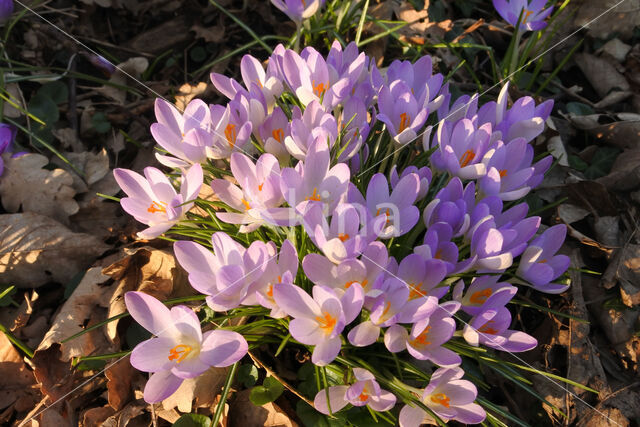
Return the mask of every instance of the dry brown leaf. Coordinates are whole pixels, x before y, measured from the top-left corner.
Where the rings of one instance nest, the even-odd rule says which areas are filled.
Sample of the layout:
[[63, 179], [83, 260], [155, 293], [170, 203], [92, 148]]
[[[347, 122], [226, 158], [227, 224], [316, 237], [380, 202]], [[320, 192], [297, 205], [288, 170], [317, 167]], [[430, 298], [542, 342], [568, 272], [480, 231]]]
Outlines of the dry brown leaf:
[[114, 409], [109, 406], [102, 407], [98, 407], [89, 409], [84, 412], [80, 418], [81, 420], [80, 427], [92, 427], [100, 425], [109, 417], [115, 413]]
[[[574, 21], [574, 27], [586, 27], [591, 35], [597, 38], [606, 39], [613, 33], [617, 33], [623, 38], [631, 37], [634, 29], [640, 21], [640, 0], [625, 0], [623, 3], [618, 0], [584, 0], [575, 3], [576, 15]], [[574, 1], [570, 4], [574, 7]]]
[[183, 112], [190, 101], [196, 97], [204, 93], [207, 89], [207, 84], [204, 82], [200, 82], [196, 85], [192, 85], [188, 83], [183, 84], [179, 89], [178, 93], [175, 97], [175, 106], [179, 111]]
[[0, 412], [12, 405], [18, 412], [27, 409], [36, 403], [36, 393], [32, 388], [35, 384], [35, 380], [33, 374], [26, 366], [21, 356], [8, 339], [5, 334], [0, 332]]
[[66, 284], [79, 272], [83, 270], [109, 247], [93, 235], [72, 232], [63, 225], [48, 217], [28, 212], [21, 214], [6, 214], [0, 215], [0, 283], [13, 284], [19, 287], [37, 287], [51, 281]]
[[606, 176], [597, 179], [596, 181], [604, 185], [609, 191], [630, 191], [635, 189], [640, 186], [640, 147], [639, 149], [625, 150], [618, 156], [611, 169], [611, 172]]
[[236, 394], [229, 411], [229, 427], [236, 427], [257, 426], [272, 427], [296, 427], [299, 425], [291, 420], [281, 408], [273, 403], [268, 403], [262, 406], [257, 406], [252, 403], [249, 398], [251, 390], [245, 390]]
[[75, 130], [71, 128], [62, 128], [58, 129], [53, 129], [52, 133], [61, 143], [64, 148], [67, 149], [71, 148], [75, 152], [80, 152], [84, 150], [84, 146], [79, 139]]
[[[393, 13], [393, 2], [381, 0], [371, 1], [369, 8], [368, 15], [377, 20], [391, 20]], [[388, 37], [382, 37], [372, 42], [367, 44], [364, 49], [366, 54], [370, 57], [377, 66], [381, 66], [384, 60], [384, 55], [386, 48]], [[381, 33], [385, 30], [380, 26], [374, 24], [374, 23], [367, 20], [363, 28], [365, 34], [370, 35], [376, 35]]]
[[107, 385], [108, 401], [110, 406], [117, 411], [123, 408], [132, 395], [131, 385], [132, 379], [137, 373], [130, 364], [128, 358], [112, 365], [104, 372], [107, 379]]
[[[148, 60], [144, 57], [134, 57], [116, 66], [116, 70], [109, 79], [109, 82], [117, 85], [126, 86], [131, 77], [135, 78], [139, 78], [141, 73], [147, 69], [149, 64]], [[123, 105], [126, 100], [127, 91], [113, 86], [104, 85], [101, 87], [96, 89], [97, 91]]]
[[[127, 256], [104, 269], [103, 273], [117, 281], [117, 288], [110, 297], [108, 318], [125, 312], [124, 294], [129, 291], [142, 291], [162, 300], [172, 297], [184, 296], [195, 294], [188, 284], [186, 273], [178, 265], [174, 257], [171, 253], [149, 247], [143, 247], [128, 252]], [[106, 327], [108, 337], [114, 342], [117, 336], [117, 329], [118, 321], [112, 321]]]
[[581, 53], [576, 55], [576, 63], [594, 88], [600, 97], [604, 97], [614, 90], [629, 92], [630, 86], [626, 79], [609, 60], [586, 53]]
[[15, 158], [5, 153], [3, 157], [5, 164], [5, 169], [0, 184], [0, 196], [4, 208], [9, 212], [17, 212], [21, 206], [24, 212], [33, 212], [48, 216], [64, 223], [68, 223], [68, 216], [78, 212], [79, 206], [74, 199], [73, 178], [69, 173], [61, 169], [47, 170], [42, 168], [49, 163], [48, 159], [43, 155], [31, 153]]
[[450, 19], [439, 22], [430, 22], [428, 13], [429, 1], [425, 0], [423, 9], [418, 11], [414, 7], [410, 2], [406, 1], [399, 3], [392, 2], [394, 12], [399, 19], [410, 24], [398, 30], [399, 34], [412, 41], [417, 44], [421, 44], [438, 41], [444, 39], [446, 33], [453, 28], [453, 23]]
[[618, 38], [614, 38], [603, 45], [599, 50], [610, 56], [622, 64], [625, 60], [627, 55], [631, 49], [631, 47], [623, 42]]
[[568, 203], [564, 203], [559, 205], [557, 210], [559, 218], [566, 224], [571, 224], [581, 220], [588, 216], [591, 213], [587, 210], [579, 207]]
[[[18, 105], [24, 110], [26, 109], [23, 103], [23, 95], [18, 84], [19, 83], [8, 83], [4, 89], [8, 94], [10, 98], [13, 103]], [[21, 117], [23, 114], [20, 110], [14, 107], [8, 102], [4, 102], [3, 107], [3, 115], [9, 118], [13, 118], [13, 119]], [[5, 78], [12, 76], [9, 74], [5, 74]]]
[[190, 30], [196, 33], [196, 38], [200, 38], [209, 43], [219, 43], [223, 41], [225, 36], [225, 27], [220, 23], [219, 25], [215, 25], [207, 27], [202, 26], [198, 24], [193, 25]]
[[198, 377], [184, 380], [176, 392], [168, 398], [161, 402], [165, 410], [176, 408], [181, 412], [186, 413], [192, 412], [192, 408], [205, 407], [211, 407], [214, 403], [221, 390], [226, 378], [227, 372], [229, 368], [211, 368]]
[[69, 172], [73, 178], [73, 186], [77, 193], [83, 193], [89, 191], [89, 187], [101, 180], [110, 173], [109, 162], [109, 158], [106, 149], [104, 147], [96, 153], [90, 152], [64, 152], [62, 153], [76, 169], [84, 173], [84, 177], [80, 177], [68, 164], [57, 158], [52, 160], [53, 163]]
[[566, 115], [569, 121], [579, 129], [585, 130], [603, 142], [616, 146], [623, 149], [631, 149], [640, 148], [640, 114], [628, 113], [620, 113], [615, 115], [608, 115], [598, 114], [582, 116], [578, 116], [571, 114]]
[[126, 427], [129, 422], [133, 419], [142, 414], [147, 405], [145, 402], [136, 401], [129, 404], [123, 409], [115, 414], [107, 418], [101, 425], [101, 427]]
[[[45, 350], [71, 336], [84, 330], [86, 326], [104, 320], [109, 297], [115, 288], [114, 284], [109, 284], [109, 277], [102, 274], [100, 267], [92, 267], [86, 273], [72, 294], [55, 317], [51, 327], [38, 347], [36, 351]], [[84, 334], [70, 341], [60, 344], [61, 354], [61, 360], [68, 361], [75, 357], [91, 355], [97, 353], [106, 353], [116, 350], [107, 341], [102, 330], [96, 330]]]

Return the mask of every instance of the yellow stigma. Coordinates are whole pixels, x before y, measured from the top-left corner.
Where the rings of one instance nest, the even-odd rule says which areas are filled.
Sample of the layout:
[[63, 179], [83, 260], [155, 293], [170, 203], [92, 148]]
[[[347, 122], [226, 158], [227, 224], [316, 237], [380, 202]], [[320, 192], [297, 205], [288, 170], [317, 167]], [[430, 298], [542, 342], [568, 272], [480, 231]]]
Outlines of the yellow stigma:
[[499, 171], [499, 174], [501, 178], [505, 177], [507, 174], [507, 170], [505, 169]]
[[233, 148], [236, 142], [237, 135], [236, 128], [235, 124], [233, 124], [229, 123], [226, 127], [224, 132], [227, 140], [231, 148]]
[[339, 233], [338, 236], [339, 239], [343, 242], [349, 239], [350, 238], [349, 234], [345, 233]]
[[169, 352], [168, 360], [173, 361], [175, 360], [177, 364], [181, 362], [189, 355], [193, 348], [187, 345], [180, 344], [172, 348]]
[[476, 154], [473, 150], [468, 150], [464, 152], [459, 161], [460, 163], [460, 167], [464, 167], [466, 166], [472, 161]]
[[525, 24], [533, 12], [533, 11], [526, 9], [524, 9], [524, 13], [523, 17], [522, 24]]
[[241, 201], [245, 207], [246, 210], [250, 210], [251, 208], [251, 207], [248, 201], [243, 198]]
[[329, 335], [333, 330], [338, 320], [329, 314], [330, 313], [323, 312], [323, 316], [316, 316], [315, 320], [318, 322], [319, 326], [324, 332], [325, 334]]
[[423, 347], [431, 344], [431, 342], [427, 340], [429, 331], [430, 331], [431, 327], [432, 326], [427, 326], [423, 332], [413, 340], [410, 342], [413, 347]]
[[442, 393], [433, 394], [430, 398], [432, 402], [439, 404], [447, 408], [451, 407], [450, 406], [450, 399], [446, 394]]
[[312, 195], [307, 197], [306, 198], [305, 200], [321, 201], [320, 195], [318, 194], [317, 187], [314, 187]]
[[498, 333], [499, 332], [495, 329], [489, 326], [489, 325], [494, 323], [494, 321], [492, 320], [490, 320], [478, 330], [478, 332], [494, 335]]
[[[161, 202], [157, 202], [153, 201], [147, 210], [150, 213], [154, 213], [159, 212], [166, 213], [166, 207], [165, 209], [166, 204], [167, 203]], [[164, 205], [165, 205], [165, 206], [161, 206]]]
[[409, 127], [411, 120], [410, 116], [407, 115], [407, 113], [401, 113], [400, 116], [401, 122], [400, 120], [399, 133], [401, 133], [402, 132]]
[[486, 302], [487, 298], [491, 296], [493, 292], [491, 289], [488, 288], [486, 289], [474, 292], [471, 296], [469, 300], [472, 304], [483, 304]]
[[316, 85], [316, 84], [315, 80], [312, 81], [313, 91], [317, 97], [321, 98], [329, 87], [329, 85], [322, 82]]
[[274, 139], [281, 143], [283, 142], [284, 134], [284, 132], [282, 128], [280, 128], [272, 130], [272, 135]]
[[422, 297], [426, 296], [424, 291], [421, 288], [423, 284], [422, 282], [421, 282], [416, 285], [412, 284], [414, 283], [409, 284], [410, 291], [409, 298], [411, 300], [421, 297]]

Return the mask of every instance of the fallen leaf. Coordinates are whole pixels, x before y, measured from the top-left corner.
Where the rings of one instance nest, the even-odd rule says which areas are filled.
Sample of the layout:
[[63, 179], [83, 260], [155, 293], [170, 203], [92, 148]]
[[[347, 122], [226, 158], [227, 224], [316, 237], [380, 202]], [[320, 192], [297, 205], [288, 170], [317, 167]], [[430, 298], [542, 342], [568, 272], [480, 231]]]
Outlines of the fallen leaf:
[[229, 417], [229, 427], [257, 426], [272, 427], [296, 427], [299, 425], [291, 420], [281, 408], [272, 402], [259, 406], [254, 405], [249, 398], [250, 390], [244, 390], [236, 394], [230, 406]]
[[51, 162], [68, 171], [73, 176], [73, 186], [77, 193], [83, 193], [88, 191], [90, 186], [96, 183], [110, 173], [109, 162], [109, 158], [106, 149], [102, 148], [101, 150], [95, 153], [86, 151], [82, 152], [62, 152], [63, 156], [77, 169], [83, 173], [84, 177], [79, 176], [70, 165], [57, 158], [53, 159]]
[[566, 224], [571, 224], [575, 222], [579, 221], [590, 215], [590, 211], [568, 203], [564, 203], [559, 205], [557, 210], [559, 218]]
[[225, 36], [225, 28], [220, 22], [220, 24], [207, 27], [197, 24], [193, 25], [189, 30], [195, 32], [196, 38], [202, 39], [206, 42], [211, 43], [219, 43], [223, 41]]
[[415, 41], [422, 40], [415, 44], [433, 43], [437, 42], [445, 38], [445, 34], [453, 28], [453, 23], [450, 19], [437, 22], [430, 21], [428, 11], [429, 5], [429, 1], [425, 0], [423, 10], [416, 10], [411, 2], [405, 1], [399, 3], [391, 2], [393, 5], [393, 10], [397, 17], [401, 20], [409, 24], [401, 28], [396, 32], [407, 39]]
[[617, 156], [609, 174], [603, 177], [596, 179], [597, 182], [603, 184], [609, 191], [630, 191], [640, 187], [640, 149], [633, 149], [631, 150], [625, 150]]
[[211, 368], [198, 377], [184, 380], [176, 392], [162, 402], [162, 405], [165, 410], [176, 408], [181, 412], [186, 413], [191, 412], [193, 407], [211, 407], [215, 402], [217, 397], [221, 391], [229, 368]]
[[4, 411], [11, 406], [18, 411], [22, 411], [28, 409], [36, 403], [36, 390], [33, 389], [36, 383], [32, 372], [26, 366], [22, 357], [14, 347], [5, 334], [0, 332], [0, 411]]
[[[26, 110], [23, 102], [24, 98], [19, 86], [18, 83], [9, 83], [3, 88], [7, 93], [12, 102], [17, 105], [24, 110]], [[23, 114], [20, 110], [16, 108], [8, 102], [4, 102], [3, 107], [3, 115], [9, 118], [15, 119], [16, 118], [20, 118]], [[9, 74], [5, 74], [5, 78], [12, 76]]]
[[553, 157], [558, 160], [558, 163], [563, 166], [569, 166], [568, 157], [567, 153], [562, 140], [561, 136], [557, 135], [552, 137], [547, 141], [547, 145], [548, 149]]
[[135, 418], [144, 413], [144, 409], [146, 408], [147, 404], [144, 402], [136, 401], [132, 402], [120, 411], [109, 417], [101, 424], [101, 427], [126, 427], [131, 420]]
[[625, 60], [627, 55], [631, 49], [631, 46], [624, 43], [618, 38], [613, 38], [603, 45], [603, 46], [598, 50], [605, 53], [613, 58], [620, 63], [623, 63]]
[[[121, 86], [127, 86], [127, 84], [132, 78], [139, 78], [142, 72], [143, 72], [148, 68], [149, 63], [146, 57], [133, 57], [124, 62], [117, 65], [116, 70], [109, 79], [109, 82]], [[127, 91], [113, 86], [104, 85], [101, 87], [96, 89], [97, 91], [123, 105], [126, 100]]]
[[0, 283], [32, 288], [40, 286], [51, 281], [66, 284], [79, 272], [83, 270], [109, 247], [93, 235], [72, 232], [63, 225], [52, 219], [38, 214], [28, 212], [21, 214], [6, 214], [0, 215]]
[[[589, 81], [600, 97], [604, 97], [614, 90], [628, 92], [630, 88], [630, 86], [626, 79], [608, 59], [585, 53], [576, 54], [576, 63]], [[632, 95], [630, 91], [628, 96]]]
[[6, 152], [3, 156], [5, 168], [0, 184], [0, 195], [3, 207], [9, 212], [16, 212], [22, 207], [23, 211], [36, 213], [48, 216], [64, 223], [68, 223], [68, 216], [78, 212], [79, 206], [74, 199], [75, 191], [72, 187], [73, 183], [72, 175], [61, 169], [48, 170], [42, 168], [50, 162], [44, 155], [30, 153], [13, 159]]
[[640, 21], [640, 0], [626, 0], [622, 2], [618, 0], [604, 0], [598, 1], [588, 0], [584, 0], [580, 2], [572, 2], [571, 5], [575, 7], [576, 15], [574, 21], [574, 27], [586, 27], [589, 34], [596, 38], [603, 39], [607, 39], [610, 35], [615, 33], [624, 39], [631, 37], [634, 29]]
[[114, 408], [108, 406], [101, 407], [91, 408], [85, 411], [80, 418], [82, 420], [80, 424], [81, 427], [92, 427], [100, 425], [109, 417], [115, 413]]
[[78, 152], [83, 151], [84, 147], [82, 143], [79, 139], [75, 130], [71, 128], [62, 128], [58, 129], [54, 129], [50, 132], [59, 140], [64, 148], [67, 149], [71, 148], [74, 152]]
[[189, 102], [206, 91], [208, 86], [205, 82], [200, 82], [196, 85], [192, 85], [188, 83], [183, 84], [179, 89], [178, 93], [175, 97], [176, 102], [175, 103], [176, 108], [180, 111], [183, 112]]
[[105, 375], [107, 379], [107, 393], [109, 405], [115, 410], [117, 411], [123, 408], [128, 401], [132, 394], [131, 386], [133, 377], [137, 375], [137, 371], [133, 369], [127, 357], [127, 359], [111, 365], [105, 372]]

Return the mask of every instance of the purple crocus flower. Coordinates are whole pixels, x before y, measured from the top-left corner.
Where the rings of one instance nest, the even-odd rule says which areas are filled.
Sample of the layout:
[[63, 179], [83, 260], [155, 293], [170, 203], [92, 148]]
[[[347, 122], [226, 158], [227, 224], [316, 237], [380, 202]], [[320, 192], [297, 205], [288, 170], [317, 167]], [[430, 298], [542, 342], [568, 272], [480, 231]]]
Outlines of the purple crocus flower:
[[453, 232], [455, 237], [463, 235], [468, 229], [470, 225], [470, 213], [475, 205], [475, 185], [472, 180], [464, 189], [460, 179], [454, 176], [444, 188], [437, 193], [435, 197], [425, 208], [423, 212], [423, 218], [427, 228], [436, 223], [441, 222], [449, 224]]
[[551, 282], [561, 276], [568, 268], [570, 264], [570, 258], [564, 255], [555, 255], [564, 242], [566, 235], [566, 226], [562, 224], [558, 224], [547, 229], [539, 236], [532, 241], [522, 255], [516, 274], [527, 281], [537, 290], [542, 292], [555, 294], [564, 292], [569, 286], [568, 284], [552, 283]]
[[[283, 283], [292, 284], [298, 270], [298, 254], [293, 244], [287, 239], [282, 244], [280, 248], [280, 252], [276, 255], [277, 248], [273, 242], [267, 243], [268, 254], [270, 258], [268, 259], [264, 273], [250, 286], [247, 292], [247, 297], [243, 300], [243, 304], [248, 305], [253, 305], [258, 303], [264, 307], [271, 309], [270, 317], [277, 318], [281, 318], [286, 317], [286, 313], [278, 307], [273, 297], [273, 288]], [[252, 293], [255, 297], [255, 302], [252, 298]]]
[[133, 349], [130, 358], [131, 365], [140, 371], [153, 373], [144, 389], [144, 400], [149, 403], [159, 402], [167, 398], [177, 390], [184, 379], [197, 377], [212, 367], [226, 367], [242, 359], [248, 351], [248, 345], [243, 336], [235, 332], [218, 329], [202, 333], [200, 323], [196, 314], [189, 308], [183, 305], [175, 306], [170, 309], [156, 299], [141, 292], [126, 292], [125, 297], [125, 304], [132, 317], [143, 327], [156, 336], [142, 342]]
[[[440, 92], [443, 97], [442, 105], [438, 108], [437, 112], [438, 120], [446, 120], [452, 122], [456, 122], [464, 118], [470, 119], [477, 113], [478, 107], [478, 94], [468, 95], [462, 95], [456, 99], [452, 104], [451, 101], [452, 96], [449, 90], [449, 83], [445, 83]], [[425, 145], [425, 150], [428, 150], [429, 145]]]
[[[336, 386], [332, 386], [327, 389], [320, 390], [316, 395], [314, 401], [314, 406], [317, 411], [329, 415], [338, 412], [348, 404], [359, 407], [367, 405], [370, 409], [379, 412], [383, 412], [392, 408], [396, 402], [396, 398], [391, 392], [381, 389], [373, 374], [367, 370], [360, 368], [353, 368], [353, 372], [356, 382], [350, 386], [344, 385]], [[329, 398], [327, 402], [327, 394]]]
[[453, 234], [452, 228], [449, 224], [442, 222], [437, 222], [428, 228], [424, 238], [424, 244], [414, 248], [414, 253], [419, 254], [424, 260], [435, 259], [441, 261], [445, 266], [448, 274], [455, 274], [463, 272], [470, 268], [477, 258], [473, 257], [458, 262], [459, 255], [458, 246], [452, 242]]
[[[465, 375], [463, 369], [457, 368], [440, 368], [434, 372], [421, 397], [421, 401], [437, 415], [445, 421], [454, 420], [464, 424], [480, 424], [486, 417], [486, 413], [482, 407], [474, 402], [477, 395], [477, 389], [472, 382], [460, 379]], [[437, 424], [436, 420], [421, 408], [409, 404], [402, 408], [399, 415], [399, 421], [400, 427], [418, 427], [424, 423]]]
[[380, 242], [375, 241], [369, 244], [362, 253], [361, 259], [348, 259], [338, 264], [334, 263], [322, 255], [311, 253], [305, 256], [302, 263], [305, 274], [314, 284], [332, 288], [339, 294], [345, 291], [356, 282], [363, 288], [365, 295], [369, 299], [379, 296], [383, 290], [381, 287], [383, 283], [385, 267], [389, 259], [386, 246]]
[[462, 310], [473, 316], [477, 315], [489, 309], [497, 309], [504, 306], [514, 297], [517, 292], [517, 288], [506, 282], [498, 282], [500, 276], [484, 276], [474, 277], [469, 287], [463, 295], [464, 283], [461, 279], [455, 287], [452, 295], [454, 300], [459, 301], [462, 305]]
[[299, 160], [304, 160], [309, 146], [317, 139], [328, 143], [330, 148], [334, 145], [338, 136], [338, 130], [336, 121], [333, 115], [327, 113], [318, 101], [312, 100], [307, 106], [303, 114], [298, 107], [294, 107], [293, 111], [293, 115], [290, 126], [290, 136], [284, 137], [284, 143], [285, 147], [292, 156]]
[[399, 180], [393, 190], [389, 194], [389, 184], [384, 174], [376, 173], [369, 182], [365, 200], [355, 186], [350, 186], [349, 193], [349, 201], [365, 206], [374, 218], [381, 216], [385, 217], [386, 224], [379, 236], [384, 239], [402, 235], [410, 231], [419, 220], [420, 214], [419, 209], [414, 204], [419, 193], [422, 179], [415, 173], [409, 173]]
[[290, 123], [288, 118], [280, 107], [275, 107], [271, 114], [266, 117], [258, 132], [263, 144], [265, 151], [272, 154], [282, 161], [287, 162], [290, 156], [284, 145], [284, 141], [286, 137], [290, 136]]
[[109, 78], [116, 70], [115, 65], [110, 61], [100, 55], [93, 54], [89, 54], [85, 57], [87, 57], [88, 61], [97, 68], [101, 70]]
[[145, 177], [133, 171], [119, 168], [115, 169], [113, 173], [118, 184], [128, 197], [122, 198], [120, 202], [123, 209], [138, 221], [150, 227], [138, 233], [138, 237], [145, 239], [153, 239], [168, 230], [182, 218], [194, 205], [193, 201], [198, 197], [203, 180], [203, 172], [200, 164], [194, 164], [187, 172], [182, 174], [182, 181], [179, 195], [165, 174], [156, 168], [148, 167], [144, 169]]
[[183, 115], [171, 103], [159, 98], [155, 101], [155, 114], [157, 122], [151, 125], [151, 132], [156, 142], [172, 156], [155, 153], [160, 163], [173, 168], [183, 168], [195, 163], [203, 163], [211, 154], [211, 139], [210, 132], [213, 127], [210, 114], [209, 106], [199, 99], [192, 100], [187, 106]]
[[448, 172], [452, 175], [465, 180], [478, 179], [486, 174], [486, 166], [484, 162], [488, 161], [494, 151], [489, 149], [491, 135], [491, 124], [487, 124], [477, 127], [473, 121], [466, 118], [454, 123], [445, 120], [441, 121], [434, 139], [434, 143], [437, 149], [431, 156], [431, 161], [437, 169]]
[[11, 152], [16, 133], [15, 128], [9, 124], [0, 123], [0, 177], [3, 173], [4, 167], [4, 161], [2, 157], [2, 154]]
[[407, 144], [416, 139], [418, 131], [424, 124], [430, 112], [424, 104], [425, 99], [419, 97], [410, 91], [412, 90], [403, 80], [397, 80], [392, 82], [389, 86], [384, 85], [380, 90], [378, 97], [378, 105], [379, 113], [377, 117], [379, 121], [385, 123], [390, 134], [396, 144], [401, 145]]
[[403, 169], [401, 174], [399, 176], [398, 174], [396, 165], [393, 165], [390, 176], [390, 181], [392, 189], [395, 189], [401, 178], [403, 178], [409, 174], [416, 174], [420, 180], [419, 190], [416, 199], [417, 201], [422, 200], [427, 194], [432, 177], [432, 171], [426, 166], [424, 166], [419, 168], [415, 166], [409, 166]]
[[537, 340], [524, 332], [508, 329], [511, 323], [512, 318], [509, 310], [505, 307], [496, 307], [498, 308], [486, 310], [472, 318], [463, 330], [463, 337], [470, 345], [477, 346], [481, 344], [497, 350], [511, 352], [522, 352], [527, 351], [533, 348], [537, 345]]
[[211, 188], [220, 200], [239, 212], [217, 212], [216, 217], [225, 222], [235, 224], [242, 224], [238, 230], [242, 233], [254, 231], [264, 223], [263, 215], [267, 209], [278, 207], [283, 203], [284, 199], [280, 190], [280, 169], [278, 161], [273, 155], [267, 153], [260, 156], [255, 164], [246, 155], [239, 153], [232, 153], [230, 163], [231, 171], [242, 188], [239, 188], [226, 179], [214, 179], [211, 183]]
[[302, 22], [315, 14], [324, 4], [325, 0], [271, 0], [271, 3], [284, 13], [299, 26]]
[[[411, 290], [408, 284], [397, 278], [391, 276], [383, 285], [385, 292], [373, 302], [369, 319], [356, 326], [349, 332], [348, 337], [350, 343], [356, 346], [363, 347], [373, 344], [378, 338], [382, 327], [387, 327], [400, 323], [411, 324], [430, 316], [437, 308], [437, 298], [433, 296], [422, 296], [415, 298], [410, 298]], [[392, 341], [385, 336], [385, 345]]]
[[450, 340], [456, 329], [456, 322], [452, 317], [460, 307], [460, 303], [451, 300], [440, 305], [429, 318], [416, 322], [409, 333], [405, 328], [398, 325], [391, 325], [385, 335], [385, 342], [390, 352], [398, 352], [406, 349], [415, 358], [421, 360], [429, 360], [442, 367], [452, 367], [460, 365], [462, 360], [458, 354], [441, 346]]
[[531, 159], [533, 156], [533, 148], [522, 138], [517, 138], [506, 144], [499, 141], [492, 156], [486, 160], [487, 174], [479, 180], [479, 188], [483, 194], [490, 196], [497, 196], [506, 201], [516, 200], [522, 198], [532, 189], [527, 185], [535, 170], [531, 165]]
[[[193, 288], [205, 295], [207, 304], [215, 311], [225, 311], [238, 307], [248, 295], [249, 288], [264, 272], [270, 259], [269, 250], [266, 244], [260, 241], [255, 241], [246, 249], [230, 237], [225, 232], [215, 232], [211, 238], [213, 252], [199, 244], [189, 241], [179, 241], [174, 244], [174, 253], [179, 263], [188, 273], [189, 282]], [[253, 292], [250, 297], [254, 297]]]
[[447, 274], [447, 269], [445, 263], [438, 259], [425, 259], [421, 256], [417, 254], [411, 254], [404, 257], [398, 265], [395, 259], [391, 257], [387, 268], [388, 272], [396, 278], [404, 282], [410, 288], [409, 300], [432, 295], [439, 299], [443, 297], [448, 291], [448, 287], [438, 286]]
[[273, 296], [275, 301], [280, 308], [295, 319], [290, 321], [289, 328], [292, 337], [304, 344], [315, 346], [312, 355], [312, 362], [317, 365], [324, 366], [334, 360], [341, 348], [341, 333], [346, 325], [352, 322], [360, 313], [364, 300], [364, 293], [360, 285], [354, 284], [348, 288], [340, 298], [330, 289], [322, 286], [314, 286], [312, 290], [313, 298], [298, 286], [286, 284], [281, 284], [274, 287]]
[[342, 137], [340, 150], [342, 151], [338, 157], [338, 161], [344, 162], [355, 156], [362, 147], [364, 142], [369, 134], [370, 130], [370, 126], [368, 120], [368, 112], [366, 106], [363, 101], [356, 97], [352, 97], [346, 101], [341, 113], [339, 124], [343, 135]]
[[493, 5], [502, 18], [514, 27], [518, 25], [518, 19], [522, 16], [519, 27], [520, 31], [539, 31], [547, 26], [545, 19], [553, 12], [553, 7], [543, 9], [548, 0], [493, 0]]
[[232, 153], [238, 151], [245, 152], [250, 151], [250, 138], [252, 130], [252, 124], [250, 120], [249, 113], [238, 97], [233, 99], [225, 107], [218, 105], [211, 105], [210, 108], [212, 124], [212, 129], [210, 133], [213, 139], [210, 157], [216, 159], [228, 159]]
[[0, 0], [0, 24], [1, 24], [7, 21], [11, 16], [14, 10], [14, 7], [13, 0]]

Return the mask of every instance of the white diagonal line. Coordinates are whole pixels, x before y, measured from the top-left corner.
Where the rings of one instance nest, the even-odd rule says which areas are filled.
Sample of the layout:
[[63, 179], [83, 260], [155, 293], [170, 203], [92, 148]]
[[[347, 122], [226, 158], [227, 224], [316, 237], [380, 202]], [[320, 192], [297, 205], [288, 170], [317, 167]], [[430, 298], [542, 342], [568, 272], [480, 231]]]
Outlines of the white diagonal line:
[[[583, 29], [587, 27], [626, 1], [627, 0], [620, 0], [620, 1], [576, 30], [534, 58], [530, 60], [525, 64], [477, 96], [479, 98], [510, 79], [514, 75], [554, 49], [565, 42]], [[359, 173], [356, 177], [359, 177], [398, 152], [408, 145], [412, 143], [428, 132], [432, 130], [433, 126], [429, 125], [423, 132], [419, 134], [413, 139], [403, 144], [380, 160]], [[442, 120], [445, 120], [454, 114], [469, 106], [473, 100], [473, 96], [468, 102], [460, 106], [445, 116]]]
[[[493, 344], [500, 348], [500, 350], [509, 354], [523, 364], [535, 371], [539, 370], [512, 352], [507, 350], [495, 341], [495, 338], [475, 328], [460, 318], [460, 317], [439, 305], [437, 307], [467, 326], [473, 329], [477, 333], [481, 335]], [[614, 424], [622, 427], [620, 424], [613, 420], [593, 406], [591, 405], [564, 386], [551, 378], [541, 374], [537, 374], [540, 375], [566, 392]], [[389, 275], [405, 284], [410, 289], [423, 296], [427, 296], [421, 289], [417, 289], [413, 286], [387, 269], [386, 266], [382, 266], [374, 260], [362, 253], [362, 257], [368, 260], [389, 274]]]

